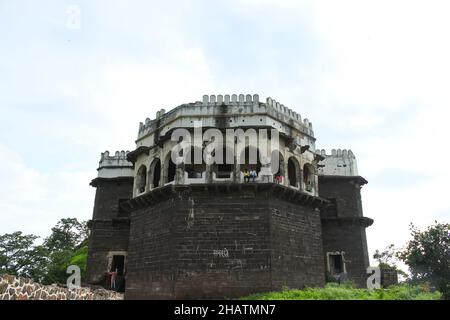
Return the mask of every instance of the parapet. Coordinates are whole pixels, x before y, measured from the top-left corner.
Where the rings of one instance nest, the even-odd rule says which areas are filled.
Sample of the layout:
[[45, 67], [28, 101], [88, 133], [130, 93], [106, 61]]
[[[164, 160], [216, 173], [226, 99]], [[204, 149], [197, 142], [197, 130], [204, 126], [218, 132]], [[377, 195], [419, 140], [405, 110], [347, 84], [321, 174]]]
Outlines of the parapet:
[[219, 115], [218, 114], [224, 111], [216, 108], [222, 106], [227, 106], [231, 107], [225, 112], [231, 114], [241, 114], [243, 115], [259, 113], [265, 113], [282, 123], [295, 127], [302, 132], [313, 137], [314, 136], [312, 124], [308, 119], [302, 119], [301, 115], [273, 99], [268, 96], [265, 103], [261, 102], [258, 94], [220, 94], [218, 95], [203, 95], [202, 100], [192, 103], [183, 104], [167, 112], [163, 108], [156, 112], [156, 117], [152, 121], [149, 117], [145, 121], [140, 123], [139, 128], [138, 139], [162, 127], [166, 123], [180, 115], [194, 118]]
[[326, 158], [318, 163], [318, 171], [319, 175], [327, 175], [350, 176], [358, 176], [357, 164], [355, 156], [351, 150], [342, 149], [332, 149], [331, 154], [327, 154], [325, 149], [317, 149], [316, 153]]
[[227, 105], [234, 104], [247, 104], [251, 103], [255, 104], [259, 104], [259, 95], [257, 94], [252, 95], [248, 94], [244, 95], [245, 94], [238, 94], [240, 95], [234, 94], [230, 95], [228, 94], [224, 95], [218, 94], [220, 95], [203, 95], [203, 97], [202, 101], [203, 105], [208, 105], [223, 104]]
[[127, 160], [127, 155], [130, 151], [116, 151], [114, 156], [110, 156], [109, 150], [104, 152], [105, 153], [101, 153], [101, 156], [98, 169], [98, 178], [107, 178], [130, 177], [134, 177], [134, 168], [133, 164]]

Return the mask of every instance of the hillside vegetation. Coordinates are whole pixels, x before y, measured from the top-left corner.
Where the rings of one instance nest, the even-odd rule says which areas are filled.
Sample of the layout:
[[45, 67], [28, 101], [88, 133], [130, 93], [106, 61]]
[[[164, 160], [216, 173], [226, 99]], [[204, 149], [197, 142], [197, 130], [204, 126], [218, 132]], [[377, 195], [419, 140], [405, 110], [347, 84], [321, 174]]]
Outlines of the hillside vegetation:
[[244, 300], [438, 300], [442, 298], [440, 292], [431, 292], [427, 286], [419, 285], [398, 285], [383, 289], [372, 290], [355, 288], [350, 285], [339, 285], [335, 283], [330, 283], [322, 288], [307, 288], [303, 290], [287, 289], [277, 292], [269, 292], [250, 295], [242, 298]]

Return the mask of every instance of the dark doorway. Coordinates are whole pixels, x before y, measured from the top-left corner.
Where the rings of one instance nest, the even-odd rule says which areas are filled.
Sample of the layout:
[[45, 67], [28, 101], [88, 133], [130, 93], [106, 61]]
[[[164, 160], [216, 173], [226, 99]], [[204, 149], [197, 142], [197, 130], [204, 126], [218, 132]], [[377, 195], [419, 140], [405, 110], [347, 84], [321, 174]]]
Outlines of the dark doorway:
[[329, 255], [330, 271], [330, 272], [332, 275], [337, 274], [339, 274], [343, 272], [343, 262], [342, 255], [340, 254], [331, 254], [333, 255]]
[[[203, 152], [204, 151], [199, 148], [193, 147], [191, 147], [186, 156], [185, 162], [185, 166], [184, 170], [188, 173], [188, 178], [201, 178], [203, 177], [206, 170], [206, 164], [203, 158]], [[196, 155], [201, 157], [201, 159], [196, 159]]]
[[168, 161], [169, 164], [168, 168], [167, 183], [171, 182], [175, 180], [176, 169], [176, 165], [175, 164], [170, 157]]
[[260, 152], [259, 149], [254, 147], [249, 146], [244, 149], [244, 150], [241, 154], [241, 158], [240, 171], [244, 172], [244, 169], [251, 170], [249, 171], [254, 170], [258, 173], [260, 172], [261, 168], [260, 156]]
[[215, 158], [215, 162], [213, 166], [213, 170], [216, 174], [217, 179], [218, 178], [230, 178], [234, 167], [234, 153], [230, 150], [224, 147], [224, 148], [217, 150], [222, 151], [220, 155], [218, 151], [216, 154], [216, 150], [213, 150], [211, 154]]
[[[125, 268], [125, 256], [123, 255], [114, 255], [112, 260], [110, 273], [111, 272], [113, 272], [117, 270], [116, 286], [115, 290], [119, 292], [124, 292], [125, 290], [125, 278], [124, 274]], [[108, 281], [112, 281], [111, 279]]]
[[118, 275], [121, 276], [124, 274], [124, 270], [125, 256], [123, 255], [114, 255], [112, 260], [111, 269], [110, 271], [112, 272], [116, 270], [117, 268]]
[[159, 186], [161, 174], [161, 163], [159, 159], [158, 160], [157, 158], [156, 163], [153, 168], [153, 179], [152, 184], [153, 182], [153, 188], [157, 188]]
[[296, 164], [292, 158], [289, 158], [288, 161], [288, 174], [289, 184], [292, 186], [297, 187], [297, 168]]
[[137, 176], [137, 186], [139, 193], [145, 192], [147, 180], [147, 169], [145, 165], [143, 165], [139, 168]]
[[303, 179], [305, 186], [306, 191], [307, 191], [311, 192], [313, 187], [313, 178], [314, 180], [313, 172], [312, 168], [310, 164], [305, 164], [303, 168]]

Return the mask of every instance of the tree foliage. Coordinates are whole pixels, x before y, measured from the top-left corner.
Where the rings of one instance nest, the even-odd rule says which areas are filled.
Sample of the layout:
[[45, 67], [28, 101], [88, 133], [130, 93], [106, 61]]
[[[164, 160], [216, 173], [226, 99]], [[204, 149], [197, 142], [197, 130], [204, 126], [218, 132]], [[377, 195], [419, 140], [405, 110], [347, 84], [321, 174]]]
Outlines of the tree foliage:
[[34, 245], [35, 240], [39, 237], [32, 235], [23, 235], [22, 232], [17, 232], [0, 236], [0, 273], [26, 277], [33, 279], [44, 284], [59, 283], [65, 283], [67, 277], [66, 270], [68, 266], [74, 264], [79, 266], [83, 277], [85, 272], [87, 255], [88, 228], [86, 222], [80, 222], [75, 218], [63, 218], [52, 228], [52, 232], [49, 237], [45, 238], [41, 245]]
[[8, 234], [0, 235], [0, 273], [6, 273], [18, 276], [31, 276], [35, 264], [36, 252], [32, 246], [34, 242], [38, 237], [34, 235], [24, 235], [21, 231]]
[[397, 255], [409, 268], [413, 281], [426, 281], [439, 289], [442, 293], [444, 299], [450, 299], [450, 224], [444, 223], [438, 223], [437, 221], [422, 232], [411, 223], [410, 228], [412, 239], [408, 243], [406, 248]]
[[382, 251], [376, 250], [373, 256], [374, 259], [376, 259], [381, 269], [385, 268], [386, 269], [397, 269], [396, 261], [395, 260], [396, 254], [396, 250], [394, 246], [394, 244], [391, 244]]

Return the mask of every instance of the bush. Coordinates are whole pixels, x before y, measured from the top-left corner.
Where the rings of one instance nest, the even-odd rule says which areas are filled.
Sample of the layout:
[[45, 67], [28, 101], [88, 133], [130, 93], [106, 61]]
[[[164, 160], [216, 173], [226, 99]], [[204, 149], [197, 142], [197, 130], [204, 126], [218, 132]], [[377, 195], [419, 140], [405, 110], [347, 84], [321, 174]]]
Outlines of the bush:
[[303, 290], [294, 289], [277, 292], [260, 293], [247, 296], [242, 298], [244, 300], [437, 300], [441, 298], [441, 294], [438, 292], [431, 293], [426, 287], [418, 285], [414, 286], [406, 285], [398, 285], [383, 289], [372, 290], [355, 288], [350, 284], [339, 285], [336, 283], [328, 283], [324, 288], [307, 288]]

